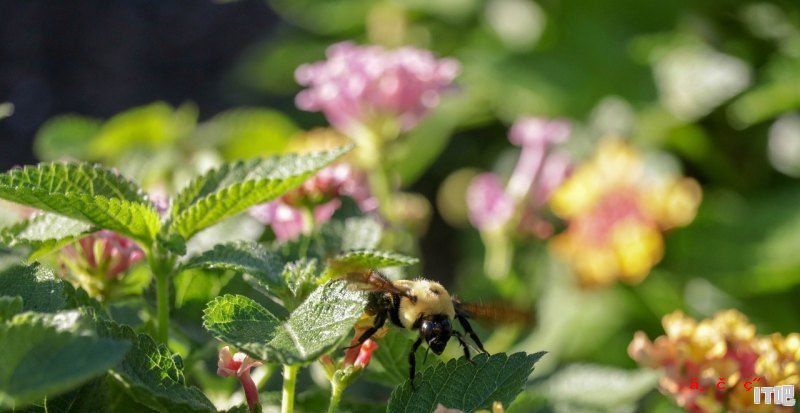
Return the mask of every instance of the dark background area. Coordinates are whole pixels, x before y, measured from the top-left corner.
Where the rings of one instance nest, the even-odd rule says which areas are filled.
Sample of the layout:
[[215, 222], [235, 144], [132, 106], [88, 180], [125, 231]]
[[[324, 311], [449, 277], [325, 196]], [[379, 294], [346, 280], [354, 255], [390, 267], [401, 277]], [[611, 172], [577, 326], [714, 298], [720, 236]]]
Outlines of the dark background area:
[[238, 104], [222, 91], [221, 82], [245, 47], [270, 35], [278, 19], [263, 0], [245, 0], [221, 4], [208, 1], [150, 0], [110, 0], [78, 2], [54, 0], [0, 0], [0, 102], [12, 102], [15, 107], [14, 115], [0, 122], [0, 170], [35, 161], [31, 148], [33, 137], [42, 123], [54, 115], [72, 112], [104, 119], [126, 109], [160, 100], [176, 105], [186, 101], [196, 102], [202, 119]]

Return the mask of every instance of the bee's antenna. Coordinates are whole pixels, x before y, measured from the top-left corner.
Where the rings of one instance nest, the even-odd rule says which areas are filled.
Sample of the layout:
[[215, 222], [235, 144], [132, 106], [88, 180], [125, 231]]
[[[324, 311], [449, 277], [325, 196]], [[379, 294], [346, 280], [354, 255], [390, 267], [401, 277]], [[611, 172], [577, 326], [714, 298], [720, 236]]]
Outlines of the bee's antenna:
[[426, 363], [429, 352], [430, 349], [426, 346], [425, 349], [425, 355], [423, 359], [423, 367]]

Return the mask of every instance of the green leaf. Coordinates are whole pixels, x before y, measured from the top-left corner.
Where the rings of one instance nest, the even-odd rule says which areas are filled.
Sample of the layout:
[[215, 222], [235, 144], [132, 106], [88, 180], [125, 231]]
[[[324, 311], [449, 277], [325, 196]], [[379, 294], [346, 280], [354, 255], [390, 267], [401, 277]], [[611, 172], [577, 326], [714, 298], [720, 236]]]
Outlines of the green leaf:
[[298, 133], [299, 129], [295, 123], [287, 116], [277, 111], [260, 108], [232, 109], [217, 115], [204, 124], [196, 133], [199, 139], [208, 141], [218, 147], [224, 158], [228, 160], [235, 160], [274, 155], [282, 152], [292, 136]]
[[102, 412], [111, 411], [118, 413], [118, 410], [111, 410], [109, 404], [109, 393], [106, 376], [92, 380], [76, 389], [57, 397], [49, 397], [41, 402], [41, 408], [34, 411], [45, 413], [49, 412], [70, 413], [93, 412]]
[[339, 255], [333, 259], [329, 265], [329, 271], [334, 274], [340, 274], [353, 271], [412, 265], [417, 263], [418, 259], [391, 252], [372, 250], [360, 250], [356, 251], [349, 251]]
[[[748, 297], [785, 291], [800, 283], [800, 256], [797, 252], [800, 247], [800, 211], [796, 207], [800, 202], [800, 192], [795, 186], [782, 190], [767, 192], [745, 198], [729, 193], [714, 192], [704, 195], [704, 201], [694, 223], [685, 229], [677, 230], [668, 237], [665, 258], [660, 267], [681, 278], [702, 278], [708, 280], [721, 289], [739, 297]], [[745, 282], [748, 288], [741, 288]]]
[[93, 137], [100, 129], [102, 123], [98, 120], [78, 115], [64, 115], [55, 117], [45, 122], [37, 132], [34, 143], [34, 151], [40, 160], [49, 161], [67, 159], [87, 160], [88, 156], [88, 147]]
[[279, 255], [270, 251], [264, 246], [256, 242], [248, 241], [237, 241], [218, 245], [212, 249], [190, 259], [182, 265], [182, 269], [198, 268], [228, 270], [250, 275], [267, 291], [278, 291], [285, 288], [285, 284], [281, 275], [284, 263]]
[[[409, 371], [408, 357], [413, 343], [404, 330], [390, 329], [386, 335], [378, 339], [379, 349], [373, 353], [372, 360], [368, 367], [367, 374], [368, 379], [390, 386], [394, 387], [408, 379]], [[422, 371], [427, 367], [436, 364], [438, 359], [434, 356], [425, 357], [426, 349], [419, 347], [416, 353], [417, 371]]]
[[55, 277], [54, 272], [45, 266], [37, 265], [14, 265], [0, 271], [0, 296], [7, 296], [11, 297], [18, 296], [23, 300], [23, 311], [52, 312], [61, 310], [67, 307], [66, 289], [64, 283]]
[[9, 297], [11, 296], [0, 296], [0, 320], [3, 321], [8, 320], [17, 314], [22, 312], [23, 306], [23, 299], [19, 296]]
[[349, 289], [346, 282], [333, 282], [320, 286], [298, 307], [292, 312], [287, 320], [281, 320], [256, 302], [243, 296], [226, 295], [218, 298], [209, 304], [204, 313], [204, 326], [219, 339], [237, 347], [257, 358], [267, 361], [285, 364], [296, 364], [310, 362], [341, 344], [351, 331], [355, 323], [363, 313], [366, 302], [366, 293]]
[[307, 295], [311, 293], [316, 285], [316, 281], [321, 274], [318, 268], [317, 260], [313, 259], [301, 259], [287, 264], [284, 268], [282, 274], [283, 279], [289, 291], [295, 299], [304, 299]]
[[52, 396], [71, 389], [92, 378], [105, 373], [109, 368], [121, 360], [129, 346], [127, 343], [111, 339], [80, 335], [52, 325], [44, 319], [25, 313], [15, 317], [10, 321], [0, 325], [0, 346], [3, 350], [2, 364], [0, 362], [0, 405], [7, 407], [22, 407], [46, 396]]
[[50, 213], [41, 213], [10, 227], [0, 230], [0, 242], [10, 247], [25, 246], [31, 249], [28, 260], [34, 261], [52, 252], [60, 249], [70, 243], [93, 231], [93, 227], [85, 222]]
[[44, 163], [38, 165], [15, 169], [0, 175], [0, 198], [31, 206], [93, 224], [101, 228], [109, 229], [147, 243], [152, 241], [160, 226], [159, 216], [147, 199], [134, 183], [102, 167], [83, 163]]
[[210, 171], [194, 180], [181, 190], [174, 200], [171, 214], [172, 220], [168, 232], [177, 234], [187, 240], [199, 231], [227, 218], [237, 214], [254, 205], [271, 200], [300, 184], [317, 171], [335, 160], [352, 147], [348, 146], [336, 150], [300, 155], [293, 154], [226, 164], [221, 167]]
[[541, 352], [536, 354], [517, 353], [508, 356], [504, 353], [491, 355], [481, 354], [474, 357], [471, 363], [463, 357], [429, 367], [415, 378], [416, 391], [412, 389], [408, 381], [394, 390], [389, 401], [387, 412], [428, 413], [434, 410], [438, 404], [451, 408], [469, 412], [482, 408], [490, 409], [493, 402], [498, 401], [507, 407], [523, 389], [528, 377], [532, 373], [535, 363], [545, 354]]
[[129, 327], [119, 325], [109, 321], [99, 320], [98, 325], [98, 333], [102, 336], [129, 341], [133, 346], [118, 365], [112, 369], [111, 374], [119, 383], [136, 401], [162, 413], [215, 412], [216, 410], [213, 405], [197, 387], [187, 386], [183, 371], [182, 359], [168, 350], [164, 345], [157, 344], [152, 338], [144, 334], [137, 334]]
[[96, 158], [113, 159], [133, 150], [154, 150], [171, 144], [194, 129], [197, 118], [197, 109], [192, 105], [183, 105], [176, 110], [166, 103], [158, 102], [152, 104], [131, 109], [121, 113], [108, 120], [96, 134], [89, 148], [92, 157]]

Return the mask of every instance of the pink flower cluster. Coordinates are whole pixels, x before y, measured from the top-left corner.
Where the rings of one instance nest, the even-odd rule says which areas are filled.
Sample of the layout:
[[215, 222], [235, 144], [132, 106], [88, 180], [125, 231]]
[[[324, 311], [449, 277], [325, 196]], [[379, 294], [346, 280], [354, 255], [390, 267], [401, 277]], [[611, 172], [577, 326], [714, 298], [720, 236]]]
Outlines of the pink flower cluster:
[[509, 141], [523, 149], [511, 176], [505, 187], [497, 174], [489, 172], [478, 175], [472, 181], [467, 191], [467, 200], [470, 221], [479, 230], [488, 232], [501, 230], [519, 214], [517, 229], [524, 233], [531, 233], [543, 239], [552, 235], [552, 226], [541, 218], [538, 212], [548, 200], [554, 189], [558, 187], [568, 175], [572, 167], [570, 159], [563, 153], [551, 151], [554, 146], [567, 140], [571, 129], [569, 123], [563, 120], [550, 120], [538, 118], [522, 118], [513, 125], [509, 133]]
[[460, 70], [460, 65], [453, 59], [437, 59], [431, 52], [411, 47], [403, 47], [393, 50], [387, 50], [377, 46], [360, 46], [350, 42], [341, 42], [327, 48], [327, 60], [300, 66], [296, 71], [295, 76], [299, 84], [309, 87], [297, 94], [296, 103], [299, 108], [309, 111], [322, 111], [332, 125], [345, 134], [352, 135], [361, 128], [388, 119], [396, 119], [401, 130], [406, 131], [412, 128], [438, 103], [442, 92], [448, 89]]
[[283, 241], [295, 239], [303, 233], [311, 230], [304, 216], [304, 209], [312, 212], [313, 223], [318, 224], [328, 221], [341, 205], [340, 197], [345, 196], [354, 200], [362, 211], [369, 212], [377, 209], [377, 200], [372, 196], [367, 184], [365, 175], [347, 163], [339, 163], [322, 169], [314, 176], [306, 181], [298, 188], [286, 194], [277, 200], [256, 206], [250, 209], [250, 215], [266, 225], [271, 226], [278, 240]]
[[134, 264], [144, 259], [144, 253], [135, 242], [112, 231], [102, 230], [78, 240], [77, 248], [70, 246], [66, 247], [65, 252], [74, 259], [78, 260], [81, 267], [92, 274], [102, 275], [109, 279], [115, 278], [127, 270]]

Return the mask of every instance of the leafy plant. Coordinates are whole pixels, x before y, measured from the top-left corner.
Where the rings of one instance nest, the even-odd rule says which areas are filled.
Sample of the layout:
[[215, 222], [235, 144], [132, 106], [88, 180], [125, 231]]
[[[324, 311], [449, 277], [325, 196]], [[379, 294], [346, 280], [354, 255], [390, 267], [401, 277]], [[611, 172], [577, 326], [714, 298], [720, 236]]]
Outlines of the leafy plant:
[[[114, 171], [85, 162], [47, 163], [12, 170], [0, 175], [0, 197], [45, 211], [1, 230], [0, 239], [7, 246], [27, 250], [28, 261], [45, 260], [53, 252], [97, 230], [108, 230], [132, 238], [141, 248], [155, 280], [155, 338], [114, 321], [115, 308], [91, 299], [84, 291], [60, 280], [45, 265], [14, 265], [0, 273], [0, 340], [8, 351], [6, 369], [0, 372], [0, 405], [17, 408], [32, 404], [47, 409], [63, 406], [129, 406], [161, 412], [208, 412], [217, 410], [201, 390], [187, 383], [182, 358], [170, 350], [170, 285], [177, 274], [201, 271], [238, 274], [264, 297], [257, 300], [241, 294], [226, 294], [209, 301], [203, 313], [203, 325], [213, 336], [266, 363], [282, 365], [284, 381], [281, 404], [286, 412], [294, 411], [296, 377], [302, 366], [321, 360], [333, 387], [328, 410], [338, 410], [342, 394], [364, 367], [333, 363], [330, 356], [344, 345], [367, 305], [367, 294], [338, 279], [342, 274], [417, 264], [417, 259], [379, 249], [383, 228], [374, 218], [356, 217], [335, 220], [296, 240], [279, 244], [243, 240], [224, 242], [187, 257], [187, 245], [198, 233], [253, 206], [279, 197], [346, 152], [348, 147], [305, 155], [291, 154], [224, 164], [193, 179], [171, 199], [168, 209], [159, 209], [137, 184]], [[411, 345], [407, 337], [395, 333], [387, 345], [397, 348], [377, 358], [384, 364], [383, 382], [391, 385], [406, 379], [393, 363]], [[497, 401], [508, 402], [518, 391], [501, 382], [495, 392], [485, 394], [479, 405]], [[531, 367], [518, 371], [514, 381], [521, 386], [538, 357], [524, 359]], [[420, 376], [427, 382], [437, 363], [428, 363]], [[498, 368], [481, 357], [475, 361], [493, 373]], [[92, 258], [101, 256], [106, 245], [96, 241]], [[469, 370], [456, 369], [454, 376], [474, 374]]]

